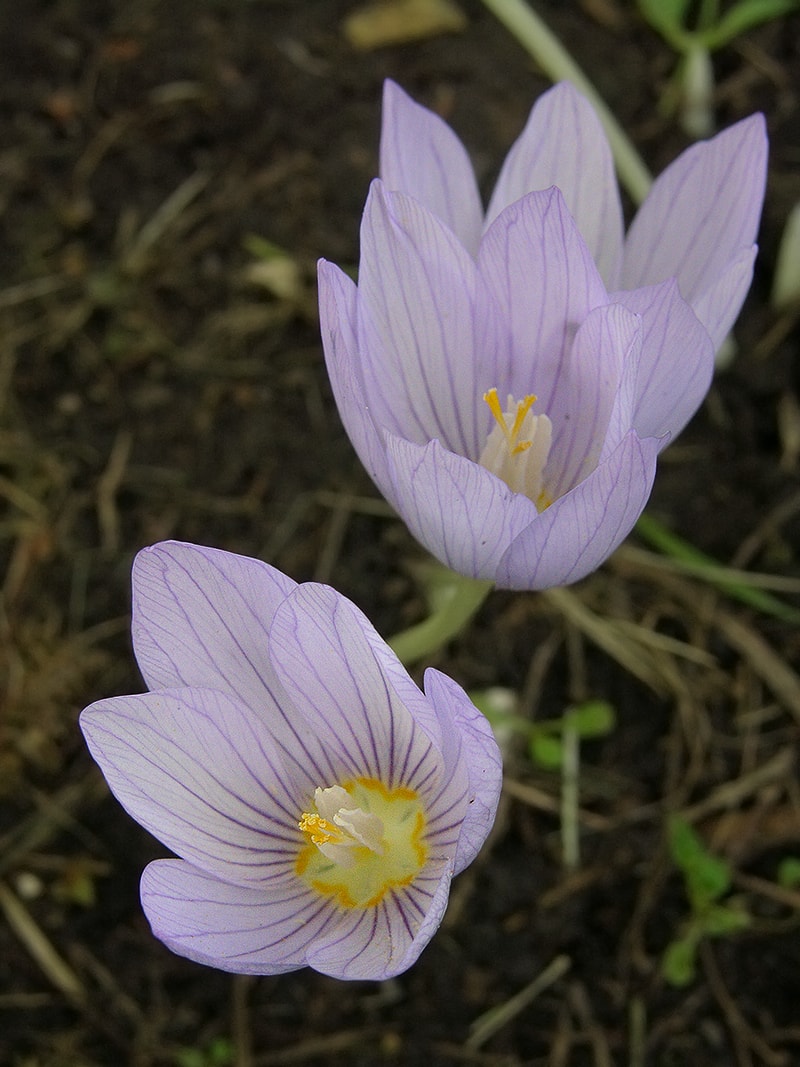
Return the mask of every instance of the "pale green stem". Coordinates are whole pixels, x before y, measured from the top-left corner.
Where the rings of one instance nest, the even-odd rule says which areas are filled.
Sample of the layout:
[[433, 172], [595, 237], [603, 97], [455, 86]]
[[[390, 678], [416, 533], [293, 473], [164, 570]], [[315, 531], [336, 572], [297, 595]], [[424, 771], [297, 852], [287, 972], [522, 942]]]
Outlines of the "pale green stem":
[[436, 651], [461, 631], [477, 612], [493, 587], [493, 582], [465, 578], [452, 572], [452, 582], [447, 589], [440, 591], [441, 602], [429, 616], [419, 623], [389, 638], [388, 643], [402, 662], [408, 664], [418, 661]]
[[580, 743], [579, 731], [572, 712], [568, 711], [564, 714], [562, 737], [562, 767], [560, 812], [562, 851], [562, 862], [568, 872], [576, 872], [580, 863], [578, 811], [579, 807]]
[[518, 40], [553, 81], [569, 80], [592, 104], [603, 125], [613, 153], [619, 178], [636, 204], [643, 202], [652, 183], [652, 178], [645, 164], [628, 137], [589, 79], [546, 25], [524, 0], [483, 0], [483, 2]]

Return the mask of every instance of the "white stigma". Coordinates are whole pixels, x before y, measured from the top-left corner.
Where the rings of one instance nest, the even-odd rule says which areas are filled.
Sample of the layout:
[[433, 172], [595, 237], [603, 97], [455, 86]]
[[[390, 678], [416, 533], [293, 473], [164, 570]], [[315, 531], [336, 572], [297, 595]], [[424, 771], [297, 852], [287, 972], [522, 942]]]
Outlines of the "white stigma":
[[310, 834], [311, 840], [323, 854], [343, 868], [351, 868], [356, 862], [355, 848], [365, 848], [378, 855], [384, 855], [384, 825], [380, 818], [357, 807], [352, 807], [353, 799], [343, 787], [336, 785], [325, 789], [316, 788], [314, 802], [318, 814], [305, 814], [300, 827]]
[[531, 409], [537, 398], [532, 394], [518, 402], [509, 394], [506, 411], [501, 408], [496, 389], [492, 388], [483, 397], [490, 409], [495, 421], [479, 459], [480, 465], [503, 480], [513, 492], [527, 496], [541, 513], [552, 502], [543, 486], [543, 472], [550, 451], [552, 436], [552, 423], [546, 414], [534, 415]]

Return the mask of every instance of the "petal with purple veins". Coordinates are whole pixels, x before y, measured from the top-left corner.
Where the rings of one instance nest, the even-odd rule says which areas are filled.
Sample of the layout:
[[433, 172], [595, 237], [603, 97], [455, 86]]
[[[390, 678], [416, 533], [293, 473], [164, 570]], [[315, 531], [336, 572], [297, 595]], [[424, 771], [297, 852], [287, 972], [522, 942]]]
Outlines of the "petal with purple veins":
[[331, 777], [338, 768], [316, 762], [317, 752], [299, 749], [289, 767], [257, 716], [228, 696], [215, 691], [193, 688], [117, 697], [95, 703], [82, 712], [80, 724], [92, 754], [117, 799], [136, 820], [182, 858], [210, 874], [240, 885], [277, 883], [290, 875], [302, 840], [296, 822], [321, 776]]
[[342, 422], [365, 469], [383, 494], [392, 502], [392, 490], [381, 433], [376, 427], [369, 399], [366, 394], [356, 338], [357, 292], [355, 284], [335, 265], [320, 260], [318, 271], [319, 288], [320, 327], [329, 378]]
[[454, 865], [454, 874], [458, 873], [471, 863], [484, 843], [494, 821], [502, 785], [502, 759], [489, 722], [478, 710], [461, 687], [449, 677], [430, 667], [425, 674], [425, 691], [441, 716], [446, 710], [453, 725], [453, 732], [459, 739], [463, 761], [468, 771], [469, 789], [467, 804], [461, 825]]
[[493, 384], [517, 398], [535, 392], [543, 409], [547, 412], [562, 362], [577, 328], [592, 309], [608, 303], [608, 297], [592, 257], [557, 188], [530, 194], [504, 210], [487, 230], [481, 244], [478, 263], [481, 274], [510, 328], [510, 340], [506, 366], [498, 365], [498, 378]]
[[479, 284], [475, 263], [443, 223], [411, 197], [389, 192], [378, 182], [373, 183], [362, 223], [362, 252], [358, 292], [358, 343], [366, 396], [374, 423], [420, 444], [436, 437], [461, 454], [478, 456], [480, 429], [485, 419], [481, 395], [488, 386], [480, 370], [500, 344], [495, 338], [497, 321]]
[[694, 304], [726, 270], [731, 260], [754, 243], [759, 223], [766, 179], [767, 141], [763, 115], [754, 115], [725, 130], [711, 140], [692, 145], [658, 177], [633, 222], [626, 239], [620, 288], [633, 289], [676, 277], [684, 299]]
[[499, 562], [496, 580], [500, 587], [515, 589], [543, 589], [572, 583], [594, 571], [623, 541], [641, 513], [649, 496], [655, 475], [658, 441], [653, 439], [641, 440], [631, 431], [618, 447], [587, 479], [545, 511], [517, 537]]
[[[281, 653], [276, 659], [276, 670], [301, 719], [336, 754], [350, 777], [374, 777], [391, 789], [403, 785], [421, 792], [432, 787], [441, 770], [441, 757], [426, 733], [418, 727], [381, 670], [365, 634], [370, 625], [356, 607], [329, 587], [306, 582], [284, 601], [273, 620], [271, 636]], [[316, 784], [326, 788], [335, 782], [321, 781]]]
[[441, 562], [467, 577], [493, 580], [498, 563], [509, 544], [537, 515], [536, 506], [524, 496], [512, 492], [499, 478], [472, 461], [448, 451], [436, 439], [423, 447], [388, 434], [387, 452], [400, 513], [414, 536]]
[[556, 378], [546, 412], [555, 427], [554, 439], [545, 470], [545, 489], [551, 500], [560, 497], [589, 475], [598, 464], [625, 366], [641, 343], [641, 319], [617, 303], [594, 309], [580, 326]]
[[174, 952], [196, 962], [237, 974], [278, 974], [306, 966], [308, 952], [318, 938], [325, 936], [340, 925], [341, 920], [335, 908], [298, 879], [268, 890], [233, 885], [206, 874], [181, 860], [159, 860], [150, 864], [143, 873], [141, 883], [142, 905], [154, 934]]
[[741, 251], [729, 264], [725, 271], [698, 297], [691, 302], [696, 315], [710, 336], [715, 350], [719, 349], [735, 322], [751, 284], [757, 247], [754, 245]]
[[460, 139], [441, 118], [414, 101], [393, 81], [387, 80], [384, 85], [381, 140], [380, 145], [380, 175], [387, 188], [407, 194], [415, 198], [454, 232], [472, 256], [476, 254], [483, 220], [483, 210], [472, 164]]
[[369, 909], [344, 913], [338, 928], [332, 928], [316, 940], [307, 953], [310, 966], [332, 977], [351, 980], [385, 979], [401, 973], [414, 963], [439, 926], [446, 907], [452, 871], [449, 863], [429, 868], [424, 879], [416, 879], [413, 888], [416, 893], [401, 890], [386, 896], [378, 906]]
[[612, 154], [600, 121], [590, 103], [567, 82], [555, 86], [539, 98], [532, 110], [524, 130], [507, 155], [493, 192], [486, 215], [487, 226], [508, 206], [531, 191], [558, 187], [596, 263], [601, 276], [608, 288], [616, 287], [621, 261], [623, 237], [622, 211]]
[[290, 578], [261, 561], [209, 548], [177, 542], [163, 542], [141, 551], [134, 560], [132, 633], [136, 658], [149, 689], [194, 685], [225, 691], [253, 709], [263, 708], [266, 718], [280, 705], [276, 682], [269, 660], [268, 628], [275, 608], [296, 585]]
[[631, 424], [641, 437], [662, 437], [664, 445], [681, 431], [700, 405], [707, 392], [713, 373], [714, 346], [706, 331], [691, 308], [683, 299], [674, 280], [669, 280], [660, 284], [617, 294], [612, 297], [642, 318], [643, 334], [637, 377], [637, 395]]

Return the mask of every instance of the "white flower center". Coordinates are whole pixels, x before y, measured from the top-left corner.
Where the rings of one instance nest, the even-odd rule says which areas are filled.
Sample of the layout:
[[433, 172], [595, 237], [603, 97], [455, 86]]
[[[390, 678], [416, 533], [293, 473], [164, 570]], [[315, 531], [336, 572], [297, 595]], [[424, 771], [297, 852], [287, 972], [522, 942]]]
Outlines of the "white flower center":
[[527, 496], [541, 512], [553, 502], [543, 487], [543, 472], [550, 451], [552, 436], [552, 423], [546, 414], [534, 415], [531, 409], [537, 398], [530, 394], [518, 402], [509, 394], [505, 412], [501, 407], [496, 388], [492, 388], [482, 397], [490, 409], [495, 421], [479, 459], [480, 465], [503, 480], [513, 492]]
[[298, 825], [304, 836], [295, 861], [295, 873], [313, 890], [342, 908], [368, 908], [376, 906], [386, 895], [411, 884], [428, 861], [428, 847], [425, 840], [427, 820], [422, 802], [415, 790], [404, 786], [389, 787], [379, 780], [365, 777], [314, 790], [314, 811], [303, 811]]
[[366, 812], [361, 807], [353, 807], [353, 797], [338, 784], [325, 789], [316, 788], [314, 800], [317, 813], [304, 813], [298, 828], [309, 834], [310, 840], [322, 853], [341, 867], [348, 869], [354, 866], [356, 859], [355, 848], [366, 848], [380, 857], [384, 852], [383, 840], [384, 828], [382, 820], [374, 814]]

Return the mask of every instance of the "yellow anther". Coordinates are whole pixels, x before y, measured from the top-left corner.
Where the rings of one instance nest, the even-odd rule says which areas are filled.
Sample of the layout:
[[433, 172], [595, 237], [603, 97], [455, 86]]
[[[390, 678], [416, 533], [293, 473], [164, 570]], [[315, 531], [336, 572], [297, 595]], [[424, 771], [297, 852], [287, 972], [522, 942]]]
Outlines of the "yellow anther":
[[518, 436], [521, 431], [524, 421], [530, 409], [537, 399], [536, 395], [531, 394], [518, 401], [513, 422], [510, 429], [498, 397], [497, 389], [493, 387], [482, 396], [488, 406], [495, 420], [500, 427], [505, 437], [510, 454], [515, 455], [521, 454], [531, 447], [533, 441], [529, 440], [518, 441]]
[[300, 830], [309, 835], [311, 842], [315, 845], [330, 843], [341, 843], [344, 837], [342, 830], [334, 824], [315, 813], [303, 812], [298, 826]]

